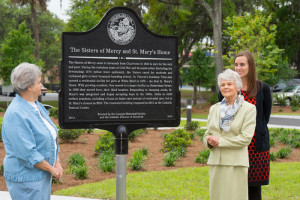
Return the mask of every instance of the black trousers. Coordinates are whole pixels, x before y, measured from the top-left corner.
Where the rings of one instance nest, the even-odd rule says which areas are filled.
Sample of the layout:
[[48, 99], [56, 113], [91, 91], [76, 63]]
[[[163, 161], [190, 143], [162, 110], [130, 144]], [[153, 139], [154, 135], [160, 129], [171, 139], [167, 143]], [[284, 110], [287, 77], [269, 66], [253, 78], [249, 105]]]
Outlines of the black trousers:
[[261, 193], [261, 186], [250, 186], [252, 187], [248, 187], [248, 194], [249, 200], [262, 200]]

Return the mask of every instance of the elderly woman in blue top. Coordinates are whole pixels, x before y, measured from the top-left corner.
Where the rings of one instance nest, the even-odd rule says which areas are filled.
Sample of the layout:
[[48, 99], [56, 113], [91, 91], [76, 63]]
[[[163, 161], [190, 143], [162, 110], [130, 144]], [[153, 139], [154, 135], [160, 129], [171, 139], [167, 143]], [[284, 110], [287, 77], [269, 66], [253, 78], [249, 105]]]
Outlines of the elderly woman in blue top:
[[4, 176], [8, 190], [13, 200], [50, 200], [52, 176], [59, 180], [62, 177], [63, 171], [58, 154], [59, 153], [57, 128], [54, 123], [50, 119], [46, 110], [37, 100], [41, 93], [41, 71], [39, 67], [33, 64], [25, 63], [21, 63], [12, 71], [11, 78], [11, 82], [14, 88], [18, 93], [7, 109], [3, 120], [2, 133], [6, 154], [4, 161]]
[[208, 160], [209, 168], [210, 196], [211, 200], [248, 200], [248, 169], [249, 165], [248, 150], [248, 146], [252, 138], [256, 123], [256, 110], [255, 106], [245, 101], [243, 96], [239, 93], [242, 88], [242, 82], [240, 76], [235, 72], [229, 69], [218, 75], [218, 84], [224, 99], [210, 108], [207, 125], [207, 130], [203, 138], [204, 144], [210, 148], [211, 152]]

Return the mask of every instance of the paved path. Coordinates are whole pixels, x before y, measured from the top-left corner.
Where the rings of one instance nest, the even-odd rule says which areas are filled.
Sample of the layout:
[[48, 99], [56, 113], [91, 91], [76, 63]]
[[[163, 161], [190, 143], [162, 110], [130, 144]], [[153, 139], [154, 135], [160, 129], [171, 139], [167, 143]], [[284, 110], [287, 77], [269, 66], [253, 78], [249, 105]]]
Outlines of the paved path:
[[271, 117], [269, 123], [270, 126], [278, 128], [287, 128], [300, 129], [300, 116], [284, 115], [271, 115]]
[[[98, 199], [82, 198], [77, 197], [65, 196], [51, 195], [51, 200], [100, 200]], [[3, 200], [12, 200], [8, 192], [6, 191], [0, 191], [0, 199]]]
[[[271, 115], [270, 120], [268, 126], [270, 128], [285, 128], [296, 129], [300, 129], [300, 116], [294, 115]], [[208, 120], [206, 119], [192, 119], [192, 121], [202, 121], [206, 122]], [[180, 119], [186, 120], [186, 118], [182, 118]]]

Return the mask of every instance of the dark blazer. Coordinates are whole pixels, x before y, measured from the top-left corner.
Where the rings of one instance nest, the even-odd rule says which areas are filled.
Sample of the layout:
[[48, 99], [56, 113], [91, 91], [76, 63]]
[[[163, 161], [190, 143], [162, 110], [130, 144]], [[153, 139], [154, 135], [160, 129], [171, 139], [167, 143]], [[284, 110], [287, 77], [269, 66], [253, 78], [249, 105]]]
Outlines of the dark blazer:
[[[269, 133], [267, 125], [269, 121], [272, 108], [272, 98], [270, 88], [266, 83], [258, 81], [258, 91], [256, 97], [256, 105], [257, 113], [256, 120], [255, 137], [254, 135], [255, 141], [255, 150], [258, 152], [262, 152], [270, 149]], [[219, 91], [218, 98], [220, 102], [223, 98], [222, 94]]]

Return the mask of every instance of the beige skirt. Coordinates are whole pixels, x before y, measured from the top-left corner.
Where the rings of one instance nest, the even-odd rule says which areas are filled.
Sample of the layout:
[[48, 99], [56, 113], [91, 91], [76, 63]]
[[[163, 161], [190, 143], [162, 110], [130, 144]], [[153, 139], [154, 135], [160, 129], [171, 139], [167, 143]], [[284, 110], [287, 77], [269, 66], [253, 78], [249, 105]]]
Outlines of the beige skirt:
[[210, 200], [248, 200], [248, 167], [238, 166], [211, 165], [210, 164], [209, 171], [210, 193]]

